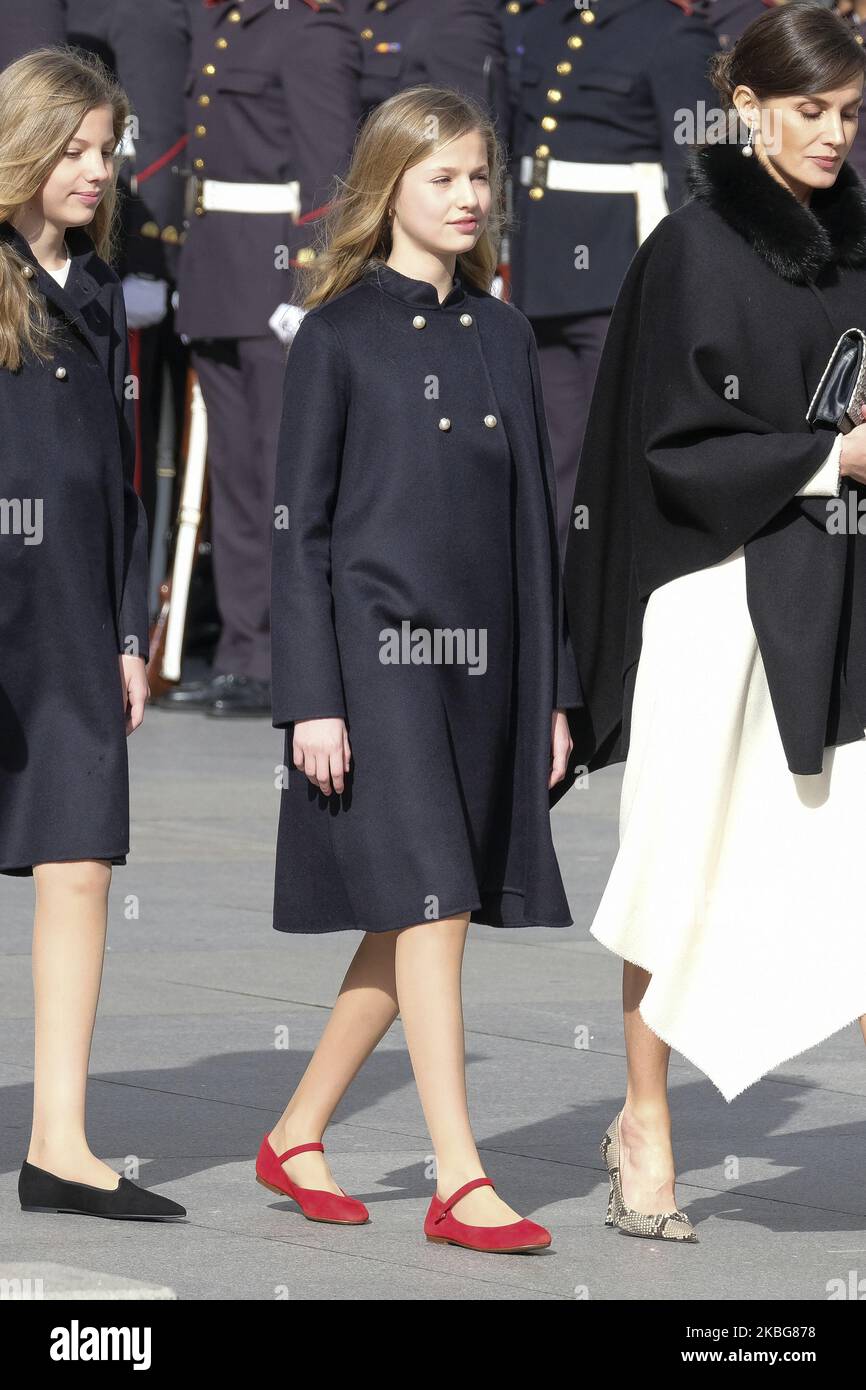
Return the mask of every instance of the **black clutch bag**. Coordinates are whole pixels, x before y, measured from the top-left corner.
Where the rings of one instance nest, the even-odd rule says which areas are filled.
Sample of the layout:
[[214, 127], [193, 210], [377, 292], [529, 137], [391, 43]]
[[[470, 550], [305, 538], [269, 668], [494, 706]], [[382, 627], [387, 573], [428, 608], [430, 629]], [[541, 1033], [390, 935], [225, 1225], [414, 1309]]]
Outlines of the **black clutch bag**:
[[866, 402], [866, 332], [852, 327], [842, 335], [833, 352], [807, 412], [807, 421], [813, 425], [831, 426], [844, 434], [864, 422], [860, 409]]

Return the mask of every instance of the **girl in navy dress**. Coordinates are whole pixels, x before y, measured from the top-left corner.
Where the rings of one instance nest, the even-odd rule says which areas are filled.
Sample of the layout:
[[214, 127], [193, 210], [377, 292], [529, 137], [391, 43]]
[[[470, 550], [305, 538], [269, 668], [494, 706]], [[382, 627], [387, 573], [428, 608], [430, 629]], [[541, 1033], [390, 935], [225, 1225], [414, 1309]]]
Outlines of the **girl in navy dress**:
[[438, 1165], [424, 1230], [429, 1238], [485, 1250], [539, 1249], [551, 1242], [547, 1229], [521, 1217], [492, 1190], [471, 1132], [466, 1097], [460, 974], [469, 921], [500, 927], [566, 927], [572, 923], [552, 843], [550, 817], [571, 745], [564, 708], [577, 702], [576, 674], [562, 619], [551, 462], [532, 331], [520, 311], [488, 293], [495, 273], [500, 167], [494, 131], [480, 109], [451, 91], [422, 87], [402, 92], [377, 108], [364, 127], [332, 217], [288, 363], [277, 468], [272, 586], [273, 722], [286, 730], [285, 781], [281, 795], [274, 924], [280, 932], [363, 932], [323, 1037], [286, 1111], [262, 1143], [256, 1170], [264, 1185], [293, 1197], [311, 1219], [361, 1223], [368, 1211], [336, 1184], [320, 1150], [323, 1130], [358, 1068], [400, 1015]]
[[128, 113], [125, 96], [98, 61], [74, 50], [44, 48], [25, 56], [0, 74], [0, 603], [0, 873], [34, 877], [36, 904], [33, 944], [35, 1012], [34, 1113], [29, 1149], [19, 1177], [19, 1197], [25, 1210], [74, 1211], [101, 1216], [162, 1218], [184, 1215], [184, 1208], [119, 1176], [91, 1152], [84, 1129], [87, 1072], [103, 962], [111, 865], [125, 863], [129, 844], [127, 737], [141, 722], [147, 693], [146, 521], [132, 482], [134, 459], [124, 302], [119, 279], [107, 263], [115, 203], [115, 156]]

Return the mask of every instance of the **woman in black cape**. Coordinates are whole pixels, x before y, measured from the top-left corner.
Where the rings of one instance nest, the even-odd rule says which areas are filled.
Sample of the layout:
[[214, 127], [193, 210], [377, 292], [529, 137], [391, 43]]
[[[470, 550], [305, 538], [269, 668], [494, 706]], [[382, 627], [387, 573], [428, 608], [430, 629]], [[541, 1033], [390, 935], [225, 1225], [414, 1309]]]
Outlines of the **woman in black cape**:
[[586, 704], [571, 719], [575, 747], [568, 777], [625, 759], [616, 861], [590, 931], [622, 958], [628, 1080], [625, 1104], [601, 1142], [611, 1178], [607, 1221], [632, 1234], [696, 1240], [689, 1218], [676, 1209], [667, 1074], [671, 1046], [705, 1072], [729, 1101], [774, 1067], [866, 1014], [866, 925], [851, 839], [866, 814], [866, 542], [855, 521], [866, 475], [866, 424], [843, 433], [809, 425], [807, 412], [837, 341], [848, 328], [866, 330], [866, 192], [845, 160], [857, 130], [866, 54], [837, 16], [813, 6], [774, 10], [753, 22], [730, 53], [715, 57], [713, 74], [733, 133], [692, 150], [691, 201], [662, 221], [632, 261], [610, 324], [579, 469], [565, 567], [567, 611]]

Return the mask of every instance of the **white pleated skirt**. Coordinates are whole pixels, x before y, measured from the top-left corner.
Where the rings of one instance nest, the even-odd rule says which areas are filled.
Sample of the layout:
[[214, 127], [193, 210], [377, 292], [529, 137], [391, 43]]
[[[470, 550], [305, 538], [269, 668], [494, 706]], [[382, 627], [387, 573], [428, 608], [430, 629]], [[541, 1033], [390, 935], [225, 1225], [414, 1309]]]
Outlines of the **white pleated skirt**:
[[787, 766], [747, 600], [744, 550], [742, 546], [721, 563], [672, 581], [652, 592], [646, 606], [620, 806], [619, 850], [590, 932], [612, 951], [652, 973], [639, 1010], [648, 1027], [707, 1075], [728, 1101], [773, 1069], [866, 1014], [866, 908], [862, 866], [866, 803], [866, 739], [825, 750], [822, 774], [794, 775]]

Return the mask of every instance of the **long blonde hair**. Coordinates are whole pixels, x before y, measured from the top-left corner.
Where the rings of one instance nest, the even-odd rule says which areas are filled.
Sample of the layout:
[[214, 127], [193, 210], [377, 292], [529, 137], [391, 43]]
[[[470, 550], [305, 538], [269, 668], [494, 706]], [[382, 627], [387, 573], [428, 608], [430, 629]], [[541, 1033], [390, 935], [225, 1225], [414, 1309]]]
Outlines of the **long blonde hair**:
[[[37, 49], [9, 65], [0, 75], [0, 220], [9, 220], [39, 189], [55, 167], [87, 113], [97, 106], [111, 105], [115, 138], [119, 144], [130, 109], [125, 93], [96, 55], [68, 46]], [[49, 315], [34, 281], [21, 273], [26, 263], [12, 245], [0, 239], [0, 366], [16, 371], [22, 363], [24, 348], [39, 358], [49, 359], [53, 342]], [[98, 254], [107, 261], [112, 256], [116, 205], [116, 171], [86, 229]]]
[[403, 173], [446, 143], [477, 129], [486, 143], [490, 178], [491, 207], [487, 225], [472, 250], [457, 256], [457, 267], [466, 282], [488, 291], [495, 274], [502, 226], [502, 160], [492, 122], [476, 103], [452, 90], [422, 85], [394, 94], [371, 112], [358, 135], [346, 178], [338, 181], [320, 231], [314, 259], [302, 267], [305, 309], [313, 308], [340, 293], [360, 279], [370, 258], [386, 260], [392, 241], [387, 211]]

